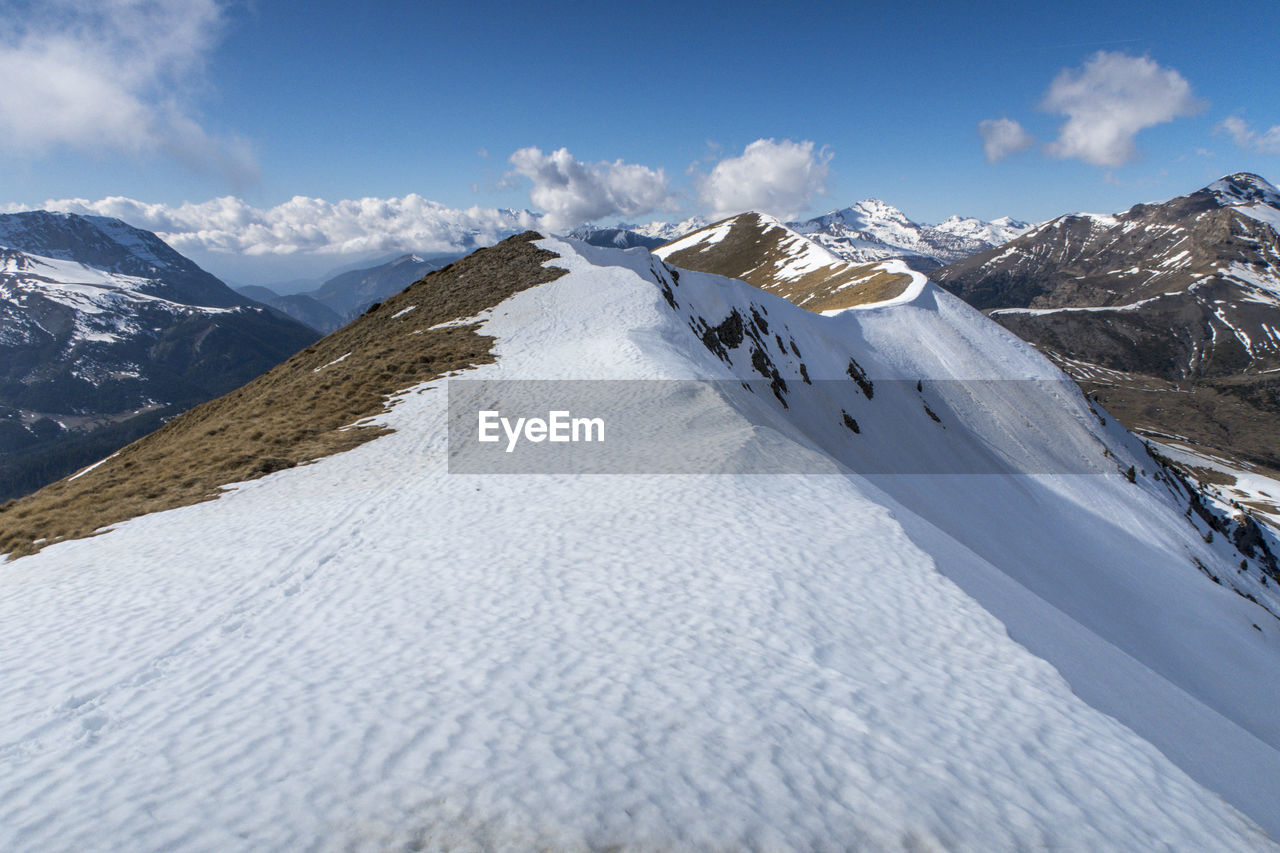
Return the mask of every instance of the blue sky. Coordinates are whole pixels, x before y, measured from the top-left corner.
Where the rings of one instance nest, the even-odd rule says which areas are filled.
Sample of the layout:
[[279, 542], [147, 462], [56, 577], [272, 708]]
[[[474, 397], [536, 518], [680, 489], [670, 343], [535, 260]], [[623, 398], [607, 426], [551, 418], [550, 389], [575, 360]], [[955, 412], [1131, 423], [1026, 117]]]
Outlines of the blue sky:
[[[756, 202], [784, 215], [817, 213], [875, 195], [923, 222], [958, 214], [1039, 220], [1072, 210], [1112, 210], [1189, 191], [1228, 171], [1249, 170], [1280, 180], [1280, 110], [1280, 13], [1274, 1], [1218, 3], [834, 3], [446, 4], [187, 0], [101, 0], [94, 14], [67, 0], [0, 0], [10, 30], [0, 46], [0, 75], [28, 69], [0, 102], [0, 203], [9, 207], [64, 200], [130, 199], [134, 207], [91, 207], [176, 234], [202, 215], [221, 229], [251, 228], [259, 214], [298, 196], [326, 200], [423, 198], [452, 209], [513, 208], [552, 212], [555, 224], [584, 212], [601, 221], [671, 219]], [[373, 243], [339, 237], [261, 245], [241, 233], [207, 245], [185, 233], [175, 244], [200, 259], [250, 252], [275, 275], [291, 256], [301, 270], [372, 249]], [[1008, 118], [1004, 159], [988, 162], [978, 124]], [[230, 196], [239, 204], [189, 209], [181, 227], [170, 222], [174, 209]], [[1130, 89], [1108, 107], [1089, 100], [1119, 85]], [[292, 210], [289, 233], [307, 229], [306, 210]], [[756, 140], [775, 140], [748, 160], [737, 161]], [[1059, 136], [1070, 119], [1074, 142]]]

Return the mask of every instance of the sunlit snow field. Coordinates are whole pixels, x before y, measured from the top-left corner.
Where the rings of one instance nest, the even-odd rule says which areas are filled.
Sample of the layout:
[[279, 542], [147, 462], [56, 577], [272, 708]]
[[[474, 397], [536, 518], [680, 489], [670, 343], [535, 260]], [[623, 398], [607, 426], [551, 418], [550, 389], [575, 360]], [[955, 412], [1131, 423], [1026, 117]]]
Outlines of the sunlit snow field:
[[[1124, 560], [1132, 572], [1109, 590], [1052, 578], [1003, 517], [973, 536], [1011, 539], [988, 552], [955, 529], [981, 506], [941, 513], [923, 480], [870, 483], [822, 452], [823, 435], [738, 420], [805, 468], [830, 467], [830, 475], [450, 476], [446, 465], [447, 379], [409, 390], [384, 419], [396, 432], [346, 453], [244, 484], [216, 501], [132, 520], [103, 537], [55, 545], [0, 569], [0, 848], [8, 850], [560, 849], [1209, 850], [1273, 849], [1259, 827], [1203, 784], [1236, 761], [1255, 795], [1232, 796], [1257, 819], [1280, 782], [1264, 783], [1276, 748], [1264, 712], [1278, 687], [1224, 700], [1250, 672], [1279, 672], [1275, 627], [1254, 638], [1244, 601], [1179, 567], [1159, 590], [1144, 581], [1181, 548], [1204, 548], [1176, 515]], [[572, 274], [503, 302], [486, 326], [500, 358], [467, 378], [684, 378], [732, 375], [691, 336], [644, 275], [647, 253], [596, 252], [546, 240]], [[1102, 615], [1138, 601], [1201, 621], [1168, 632], [1221, 630], [1233, 662], [1224, 675], [1141, 657], [1131, 625], [1108, 632], [1085, 617], [1090, 594]], [[895, 347], [872, 318], [864, 321], [865, 340], [882, 352], [955, 376], [1039, 358], [1019, 343], [988, 364], [963, 363], [937, 339], [920, 346], [920, 317]], [[1162, 512], [1155, 499], [1111, 473], [1095, 499], [1104, 512]], [[767, 304], [814, 353], [848, 318], [821, 318]], [[1079, 501], [1086, 487], [1047, 477], [993, 502]], [[685, 273], [675, 298], [705, 307], [748, 292]], [[1189, 745], [1177, 765], [1139, 734], [1142, 719]], [[1079, 526], [1041, 540], [1068, 566]], [[1091, 582], [1111, 572], [1082, 541], [1080, 571]]]

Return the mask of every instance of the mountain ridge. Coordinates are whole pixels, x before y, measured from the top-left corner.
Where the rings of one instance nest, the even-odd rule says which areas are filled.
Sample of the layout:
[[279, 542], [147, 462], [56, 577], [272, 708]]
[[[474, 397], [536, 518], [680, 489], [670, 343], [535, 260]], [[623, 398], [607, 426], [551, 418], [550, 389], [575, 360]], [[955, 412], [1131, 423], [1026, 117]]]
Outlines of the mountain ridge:
[[1280, 384], [1267, 378], [1280, 364], [1280, 297], [1280, 193], [1256, 174], [1236, 173], [1186, 195], [1158, 203], [1139, 204], [1118, 215], [1069, 214], [1044, 223], [1002, 247], [975, 254], [936, 272], [937, 281], [1021, 336], [1041, 346], [1130, 425], [1153, 435], [1190, 439], [1277, 470], [1280, 466], [1268, 424], [1280, 410]]
[[[439, 270], [264, 378], [165, 429], [228, 433], [257, 399], [282, 442], [254, 445], [251, 432], [205, 453], [207, 466], [230, 478], [264, 454], [263, 471], [212, 500], [117, 523], [100, 537], [53, 543], [8, 565], [24, 582], [0, 587], [0, 625], [16, 666], [0, 686], [19, 756], [0, 793], [47, 785], [13, 831], [31, 846], [66, 850], [95, 840], [125, 847], [163, 841], [151, 812], [177, 816], [164, 829], [202, 847], [246, 833], [273, 849], [356, 839], [383, 848], [458, 836], [499, 846], [592, 847], [644, 838], [658, 846], [813, 848], [834, 837], [874, 848], [912, 844], [1150, 849], [1268, 848], [1273, 842], [1227, 802], [1274, 830], [1280, 747], [1276, 596], [1260, 565], [1188, 505], [1195, 495], [1034, 349], [924, 279], [905, 300], [819, 316], [739, 281], [670, 266], [639, 249], [611, 250], [532, 233]], [[460, 389], [477, 387], [482, 405], [513, 383], [521, 395], [559, 381], [605, 383], [608, 423], [651, 423], [666, 450], [705, 466], [680, 476], [468, 476], [455, 470]], [[5, 549], [41, 533], [33, 515], [145, 469], [178, 486], [185, 470], [152, 440], [0, 513]], [[372, 427], [377, 438], [307, 464], [269, 463], [313, 438], [297, 433], [317, 407], [289, 402], [318, 381], [336, 401], [368, 382], [370, 409], [333, 408], [328, 425]], [[194, 729], [202, 747], [159, 771], [119, 761], [143, 734], [162, 749], [186, 746]], [[937, 477], [881, 476], [886, 466], [923, 463]], [[85, 805], [62, 821], [46, 815], [73, 790]], [[314, 771], [317, 753], [337, 756], [345, 772]], [[208, 798], [209, 783], [235, 785], [241, 799]], [[100, 641], [127, 614], [118, 643]], [[1007, 475], [972, 475], [992, 463]]]

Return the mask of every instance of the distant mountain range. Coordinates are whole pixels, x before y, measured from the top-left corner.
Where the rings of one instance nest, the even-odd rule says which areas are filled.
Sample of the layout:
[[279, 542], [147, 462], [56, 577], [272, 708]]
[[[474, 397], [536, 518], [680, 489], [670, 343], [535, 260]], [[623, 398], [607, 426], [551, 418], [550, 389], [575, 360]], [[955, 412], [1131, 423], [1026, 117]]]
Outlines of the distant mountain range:
[[936, 281], [1047, 353], [1133, 429], [1165, 440], [1188, 441], [1280, 470], [1280, 275], [1280, 191], [1258, 175], [1240, 172], [1167, 202], [1137, 205], [1117, 215], [1070, 214], [1045, 222], [1001, 247], [981, 251], [933, 273]]
[[808, 220], [788, 223], [790, 227], [840, 257], [853, 262], [869, 262], [896, 258], [904, 260], [914, 269], [925, 272], [1004, 243], [1028, 230], [1029, 224], [1005, 217], [988, 222], [979, 219], [953, 216], [936, 225], [919, 224], [912, 221], [899, 209], [876, 199], [867, 199], [852, 206]]
[[441, 268], [457, 258], [452, 255], [429, 255], [406, 254], [381, 264], [348, 271], [333, 276], [313, 290], [282, 295], [267, 287], [250, 285], [237, 288], [239, 293], [281, 311], [308, 326], [326, 334], [339, 328], [359, 316], [373, 304], [393, 295], [419, 279], [428, 272]]
[[[986, 221], [970, 217], [953, 216], [936, 225], [920, 224], [909, 219], [901, 210], [877, 199], [868, 199], [808, 220], [787, 222], [787, 227], [822, 247], [835, 257], [855, 264], [900, 259], [916, 270], [927, 272], [970, 255], [1002, 244], [1028, 230], [1031, 225], [1007, 217]], [[712, 223], [704, 217], [697, 217], [678, 223], [622, 224], [612, 227], [582, 226], [568, 235], [594, 245], [621, 248], [640, 246], [652, 249], [705, 228]]]
[[316, 332], [272, 309], [254, 305], [150, 233], [104, 217], [37, 211], [0, 215], [0, 500], [26, 492], [106, 455], [192, 405], [238, 387], [316, 339]]

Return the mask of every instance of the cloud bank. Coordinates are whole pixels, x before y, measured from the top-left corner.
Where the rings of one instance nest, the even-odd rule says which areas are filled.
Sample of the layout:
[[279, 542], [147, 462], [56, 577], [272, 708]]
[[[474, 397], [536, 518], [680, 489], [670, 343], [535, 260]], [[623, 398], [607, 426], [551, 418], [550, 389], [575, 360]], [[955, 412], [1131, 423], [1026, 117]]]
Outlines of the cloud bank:
[[[526, 229], [561, 230], [607, 216], [634, 217], [654, 210], [673, 210], [680, 192], [672, 190], [663, 170], [620, 161], [585, 164], [563, 148], [547, 154], [531, 146], [512, 153], [507, 180], [529, 181], [531, 202], [545, 213], [481, 207], [453, 208], [414, 194], [393, 198], [369, 198], [335, 201], [299, 196], [272, 207], [259, 207], [233, 195], [182, 205], [153, 204], [121, 196], [99, 199], [48, 199], [40, 206], [46, 209], [112, 217], [156, 233], [181, 253], [252, 259], [274, 264], [272, 259], [369, 255], [408, 251], [449, 253], [470, 251]], [[803, 211], [816, 193], [822, 192], [831, 154], [814, 150], [813, 142], [762, 139], [748, 145], [741, 155], [719, 160], [708, 175], [696, 177], [700, 199], [719, 215], [756, 208], [789, 219]], [[6, 211], [31, 209], [24, 204], [0, 205]]]
[[675, 200], [664, 171], [621, 161], [587, 164], [577, 159], [564, 147], [546, 155], [537, 147], [527, 147], [514, 152], [509, 159], [512, 169], [507, 177], [508, 181], [521, 178], [531, 180], [530, 202], [546, 211], [543, 221], [546, 227], [555, 230], [570, 228], [581, 223], [614, 216], [633, 217], [661, 209], [671, 209]]
[[0, 0], [5, 26], [0, 33], [0, 150], [13, 154], [43, 154], [62, 147], [97, 153], [108, 150], [136, 155], [162, 153], [200, 171], [212, 171], [240, 184], [256, 179], [258, 168], [248, 145], [243, 140], [218, 138], [208, 133], [183, 102], [199, 84], [200, 73], [223, 28], [223, 0], [45, 0], [35, 5], [15, 0]]
[[994, 163], [1034, 145], [1034, 137], [1025, 131], [1019, 122], [1007, 118], [980, 121], [978, 131], [982, 139], [984, 155], [988, 163]]
[[[134, 226], [153, 231], [180, 252], [198, 251], [249, 256], [284, 256], [300, 254], [349, 255], [403, 251], [442, 252], [464, 251], [494, 243], [510, 234], [538, 226], [537, 218], [527, 212], [474, 207], [467, 209], [450, 208], [412, 193], [400, 198], [367, 198], [334, 202], [300, 196], [270, 208], [259, 208], [231, 196], [173, 207], [115, 196], [97, 201], [81, 199], [46, 200], [45, 209], [118, 218]], [[9, 210], [26, 209], [12, 204]]]
[[1205, 105], [1193, 95], [1189, 83], [1175, 70], [1162, 67], [1148, 57], [1135, 57], [1115, 52], [1100, 51], [1088, 59], [1080, 69], [1063, 69], [1053, 80], [1042, 101], [1040, 108], [1067, 116], [1056, 141], [1047, 148], [1051, 155], [1061, 158], [1075, 158], [1097, 166], [1116, 167], [1135, 159], [1137, 153], [1135, 137], [1143, 129], [1199, 112]]
[[1228, 134], [1240, 148], [1264, 154], [1280, 155], [1280, 125], [1276, 125], [1264, 131], [1256, 131], [1243, 119], [1236, 116], [1230, 116], [1217, 125], [1214, 132]]
[[784, 220], [795, 218], [805, 211], [814, 197], [824, 191], [832, 155], [825, 150], [815, 151], [812, 141], [795, 142], [791, 140], [759, 139], [749, 144], [741, 155], [720, 160], [707, 175], [697, 180], [699, 200], [717, 217], [735, 214], [747, 210], [758, 210]]

